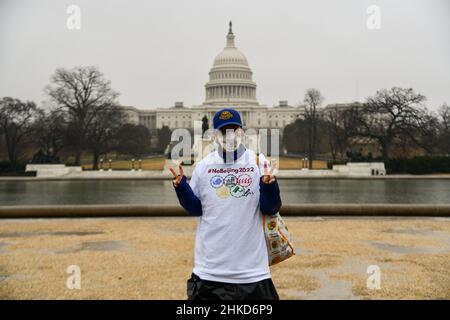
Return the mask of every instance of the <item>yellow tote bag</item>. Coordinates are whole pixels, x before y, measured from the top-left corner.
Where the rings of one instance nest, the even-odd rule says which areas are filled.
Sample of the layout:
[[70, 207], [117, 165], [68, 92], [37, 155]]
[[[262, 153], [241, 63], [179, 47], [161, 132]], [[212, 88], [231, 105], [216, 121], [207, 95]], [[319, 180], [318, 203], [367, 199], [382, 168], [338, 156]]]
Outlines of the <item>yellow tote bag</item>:
[[[270, 216], [263, 214], [263, 228], [265, 236], [268, 253], [269, 261], [269, 265], [274, 265], [287, 259], [291, 257], [296, 254], [293, 246], [293, 242], [287, 226], [284, 221], [278, 212], [274, 215]], [[259, 155], [257, 155], [256, 158], [257, 165], [259, 171]]]

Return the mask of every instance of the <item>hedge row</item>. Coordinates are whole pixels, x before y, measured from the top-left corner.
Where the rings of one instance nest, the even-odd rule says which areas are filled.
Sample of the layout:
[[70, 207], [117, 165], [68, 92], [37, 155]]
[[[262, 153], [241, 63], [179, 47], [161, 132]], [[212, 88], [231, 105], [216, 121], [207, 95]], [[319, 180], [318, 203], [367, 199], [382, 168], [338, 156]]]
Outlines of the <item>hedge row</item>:
[[[421, 157], [407, 158], [403, 158], [391, 159], [384, 161], [386, 170], [388, 174], [429, 174], [450, 173], [450, 157], [442, 156], [419, 156]], [[329, 161], [328, 164], [328, 168], [331, 169], [333, 165], [342, 164], [346, 164], [346, 161]], [[374, 159], [373, 162], [382, 162], [383, 160], [378, 159]]]
[[8, 176], [12, 175], [17, 176], [15, 175], [27, 176], [31, 176], [36, 174], [32, 172], [25, 172], [25, 170], [26, 164], [12, 164], [11, 162], [7, 161], [0, 161], [0, 176]]
[[390, 173], [407, 174], [425, 174], [446, 173], [450, 173], [450, 157], [440, 156], [423, 156], [407, 159], [390, 159], [384, 163], [388, 174]]

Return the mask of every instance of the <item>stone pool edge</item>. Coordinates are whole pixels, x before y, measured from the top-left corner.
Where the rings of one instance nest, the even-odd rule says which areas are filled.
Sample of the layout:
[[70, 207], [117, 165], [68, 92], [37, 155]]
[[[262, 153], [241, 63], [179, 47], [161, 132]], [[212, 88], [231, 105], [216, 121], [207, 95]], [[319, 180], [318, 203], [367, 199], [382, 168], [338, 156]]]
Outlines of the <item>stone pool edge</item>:
[[[0, 218], [81, 218], [104, 217], [168, 217], [173, 216], [177, 217], [189, 215], [178, 205], [125, 205], [117, 204], [109, 205], [94, 205], [32, 205], [0, 206]], [[409, 203], [401, 204], [333, 204], [285, 204], [279, 213], [283, 216], [383, 216], [420, 217], [450, 217], [450, 204], [413, 204]]]

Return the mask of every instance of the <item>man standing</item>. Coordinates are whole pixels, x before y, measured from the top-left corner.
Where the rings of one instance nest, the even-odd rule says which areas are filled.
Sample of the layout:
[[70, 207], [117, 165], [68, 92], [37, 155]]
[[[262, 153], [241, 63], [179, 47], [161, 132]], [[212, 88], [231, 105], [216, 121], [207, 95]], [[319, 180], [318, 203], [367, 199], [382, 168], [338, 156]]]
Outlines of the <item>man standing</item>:
[[258, 299], [277, 300], [278, 295], [271, 279], [267, 250], [262, 221], [262, 215], [274, 215], [281, 209], [281, 201], [278, 183], [263, 154], [257, 156], [252, 150], [246, 149], [242, 142], [244, 135], [241, 118], [235, 109], [222, 109], [215, 114], [213, 122], [216, 135], [217, 150], [212, 152], [198, 163], [188, 184], [180, 164], [178, 175], [174, 169], [170, 169], [174, 177], [173, 184], [180, 203], [191, 215], [199, 217], [195, 243], [195, 264], [191, 278], [187, 281], [187, 292], [189, 300], [215, 299], [226, 300]]

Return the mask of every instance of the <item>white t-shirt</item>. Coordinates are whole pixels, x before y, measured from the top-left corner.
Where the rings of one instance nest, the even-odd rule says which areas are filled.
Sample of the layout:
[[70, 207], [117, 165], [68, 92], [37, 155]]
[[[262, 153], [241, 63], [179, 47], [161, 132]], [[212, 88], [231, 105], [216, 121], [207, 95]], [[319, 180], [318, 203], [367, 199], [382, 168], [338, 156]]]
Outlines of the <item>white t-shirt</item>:
[[217, 151], [212, 152], [197, 164], [189, 183], [194, 193], [200, 200], [202, 204], [202, 214], [199, 218], [195, 243], [195, 264], [193, 272], [202, 279], [206, 280], [231, 283], [250, 283], [260, 281], [271, 277], [269, 267], [267, 250], [262, 223], [262, 214], [259, 207], [259, 183], [266, 158], [260, 153], [259, 160], [260, 167], [257, 169], [255, 152], [247, 149], [241, 157], [233, 163], [227, 165]]

